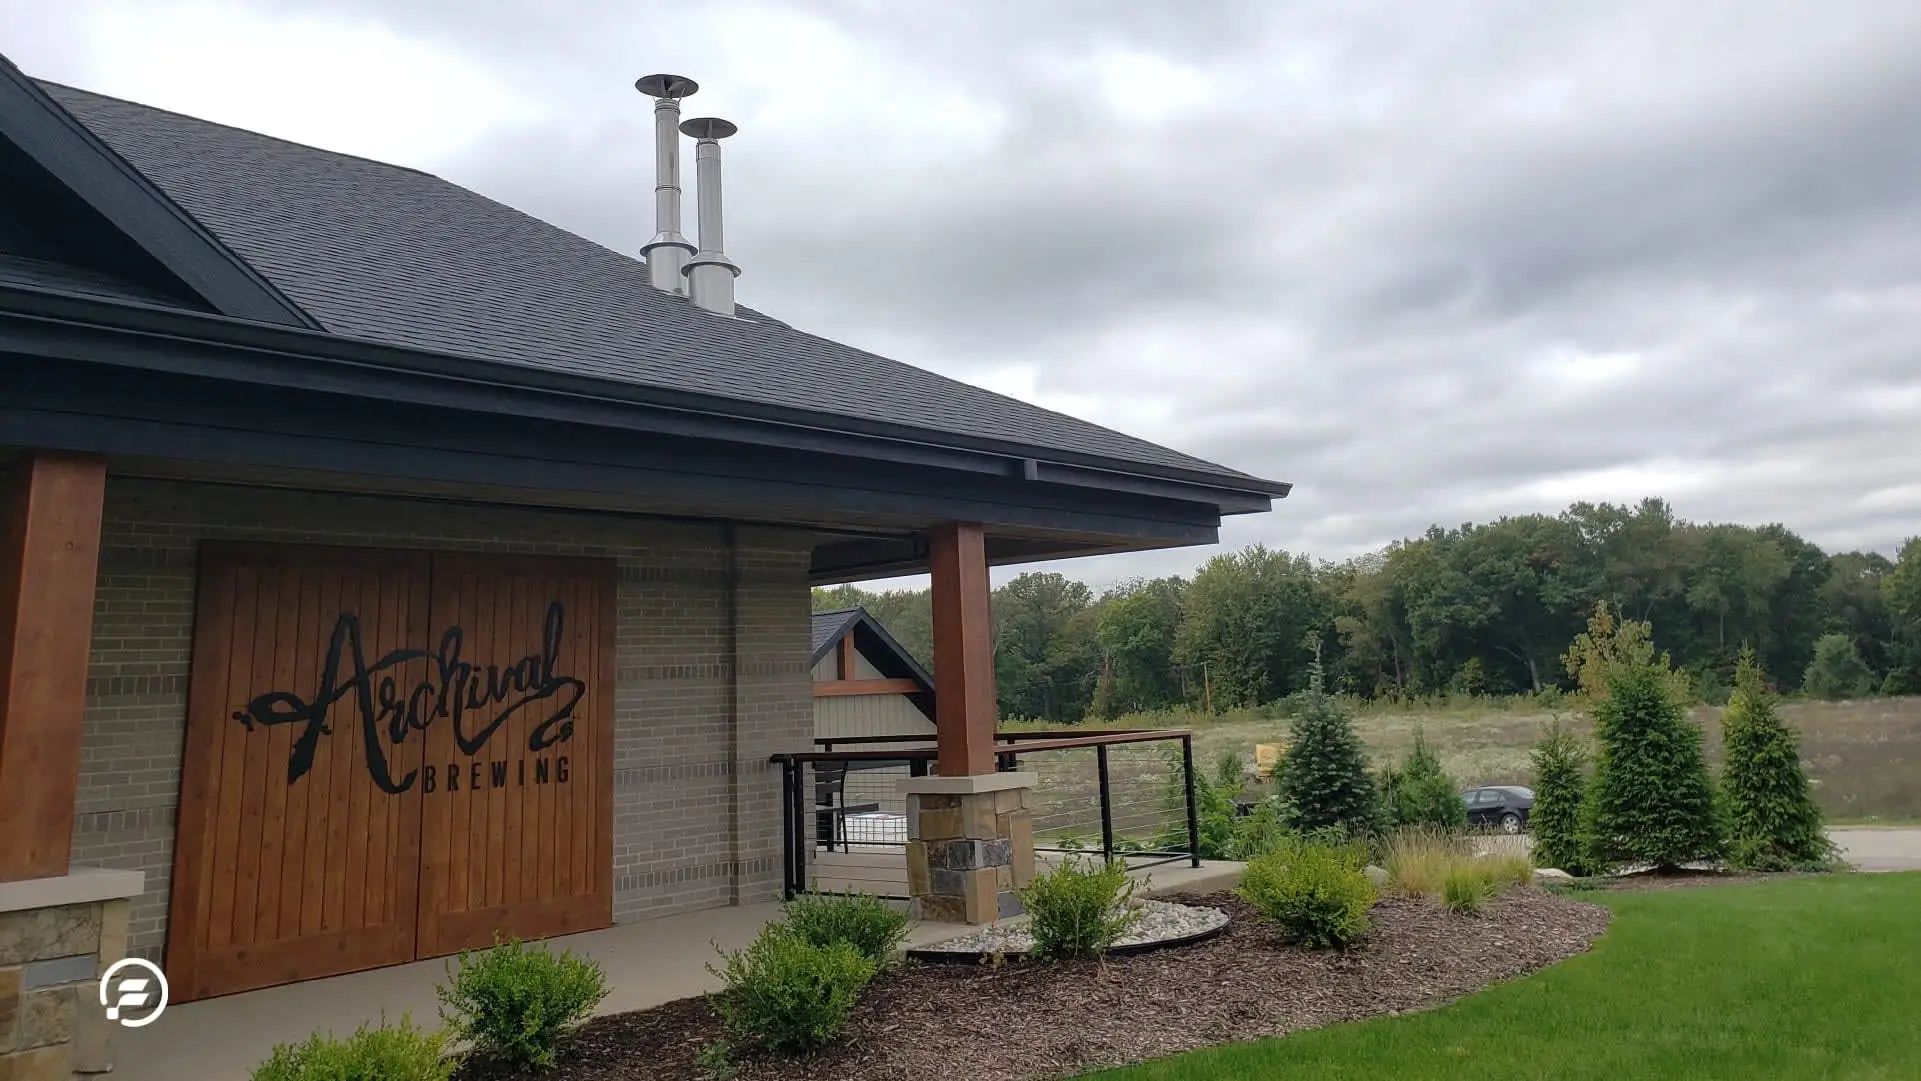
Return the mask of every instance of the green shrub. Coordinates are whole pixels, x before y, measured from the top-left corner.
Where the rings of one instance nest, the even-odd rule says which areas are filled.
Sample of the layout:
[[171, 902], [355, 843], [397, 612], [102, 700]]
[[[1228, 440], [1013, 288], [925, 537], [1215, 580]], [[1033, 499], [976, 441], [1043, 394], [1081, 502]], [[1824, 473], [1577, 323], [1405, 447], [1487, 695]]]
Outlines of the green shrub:
[[1714, 790], [1702, 752], [1702, 732], [1686, 716], [1675, 694], [1675, 680], [1664, 662], [1615, 664], [1607, 673], [1607, 696], [1593, 710], [1598, 746], [1592, 789], [1584, 801], [1584, 819], [1590, 847], [1589, 870], [1632, 861], [1643, 861], [1670, 870], [1691, 861], [1718, 859], [1722, 846]]
[[513, 941], [477, 952], [462, 951], [449, 983], [437, 986], [443, 1017], [455, 1034], [486, 1056], [517, 1069], [552, 1067], [559, 1049], [609, 992], [604, 974], [597, 962], [565, 951], [557, 955], [542, 946]]
[[1358, 939], [1370, 927], [1369, 912], [1375, 900], [1375, 890], [1351, 850], [1303, 841], [1279, 848], [1250, 862], [1237, 892], [1292, 941], [1312, 947], [1341, 946]]
[[1738, 665], [1735, 690], [1722, 719], [1723, 759], [1722, 791], [1729, 835], [1729, 859], [1734, 865], [1765, 872], [1828, 865], [1837, 857], [1836, 848], [1825, 832], [1821, 811], [1812, 798], [1800, 757], [1796, 733], [1779, 719], [1751, 651], [1745, 651]]
[[1140, 918], [1129, 904], [1135, 884], [1121, 862], [1102, 863], [1069, 854], [1053, 869], [1037, 874], [1027, 886], [1016, 891], [1029, 918], [1028, 925], [1033, 941], [1032, 955], [1046, 960], [1095, 956], [1104, 952]]
[[1443, 830], [1464, 828], [1467, 824], [1466, 808], [1455, 780], [1448, 775], [1418, 729], [1413, 747], [1406, 761], [1397, 769], [1390, 766], [1383, 771], [1381, 787], [1383, 810], [1387, 825], [1391, 827], [1425, 826]]
[[276, 1045], [269, 1058], [250, 1073], [250, 1081], [449, 1081], [457, 1062], [446, 1054], [447, 1033], [416, 1028], [405, 1015], [397, 1025], [363, 1026], [344, 1041], [329, 1034], [314, 1033], [304, 1043]]
[[1831, 701], [1865, 697], [1874, 687], [1873, 674], [1860, 656], [1853, 640], [1845, 634], [1831, 633], [1822, 636], [1815, 642], [1813, 658], [1803, 676], [1803, 690], [1808, 696]]
[[909, 922], [905, 914], [873, 895], [849, 891], [843, 894], [824, 893], [802, 894], [786, 903], [783, 910], [786, 921], [799, 934], [817, 946], [827, 946], [837, 942], [849, 943], [882, 969], [889, 964], [906, 936]]
[[1545, 736], [1530, 752], [1535, 771], [1534, 789], [1536, 801], [1530, 815], [1534, 860], [1539, 866], [1559, 869], [1578, 877], [1587, 874], [1587, 843], [1583, 833], [1581, 807], [1586, 783], [1584, 772], [1586, 752], [1579, 738], [1556, 720], [1548, 726]]
[[877, 971], [876, 963], [847, 941], [818, 945], [785, 923], [769, 924], [745, 949], [723, 954], [724, 967], [710, 970], [723, 980], [726, 988], [716, 998], [716, 1008], [731, 1036], [741, 1044], [757, 1045], [779, 1054], [805, 1053], [820, 1048], [839, 1034], [860, 994]]
[[1461, 866], [1453, 869], [1444, 877], [1441, 893], [1443, 904], [1449, 911], [1461, 914], [1478, 913], [1494, 891], [1488, 879], [1474, 867]]
[[1318, 661], [1310, 668], [1310, 690], [1305, 694], [1300, 714], [1292, 721], [1288, 752], [1277, 773], [1277, 788], [1284, 801], [1293, 808], [1298, 827], [1304, 831], [1335, 825], [1357, 835], [1375, 834], [1379, 821], [1378, 795], [1362, 744], [1345, 707], [1323, 691]]

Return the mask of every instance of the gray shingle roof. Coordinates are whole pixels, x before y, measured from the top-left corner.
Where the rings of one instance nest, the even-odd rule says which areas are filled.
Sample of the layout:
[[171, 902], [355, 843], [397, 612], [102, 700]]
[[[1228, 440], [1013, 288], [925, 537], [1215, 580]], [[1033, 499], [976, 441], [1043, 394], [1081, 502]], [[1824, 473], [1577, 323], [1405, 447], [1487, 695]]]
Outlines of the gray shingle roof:
[[847, 625], [860, 617], [863, 610], [857, 608], [834, 611], [813, 613], [811, 625], [811, 651], [817, 662], [825, 647], [836, 639]]
[[1094, 456], [1117, 464], [1205, 473], [1230, 483], [1252, 477], [1157, 445], [800, 331], [749, 309], [737, 320], [721, 319], [649, 287], [643, 263], [426, 173], [313, 148], [43, 81], [52, 97], [332, 333], [369, 341], [887, 424], [1045, 451]]

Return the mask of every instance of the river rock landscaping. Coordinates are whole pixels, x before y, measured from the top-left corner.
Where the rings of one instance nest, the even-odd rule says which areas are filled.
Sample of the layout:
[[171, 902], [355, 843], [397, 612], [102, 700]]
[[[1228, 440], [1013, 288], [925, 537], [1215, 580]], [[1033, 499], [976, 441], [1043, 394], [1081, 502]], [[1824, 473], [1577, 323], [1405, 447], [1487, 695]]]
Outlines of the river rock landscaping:
[[[1222, 930], [1229, 922], [1228, 914], [1219, 907], [1206, 907], [1143, 899], [1131, 904], [1138, 917], [1110, 948], [1113, 953], [1133, 953], [1168, 945], [1194, 941]], [[1012, 959], [1024, 956], [1033, 948], [1034, 940], [1025, 920], [1019, 918], [975, 932], [938, 942], [913, 951], [911, 955], [925, 960], [953, 960], [999, 956]]]
[[[1230, 921], [1223, 932], [1197, 943], [1097, 961], [961, 965], [908, 963], [879, 975], [865, 991], [844, 1034], [813, 1057], [798, 1060], [745, 1056], [731, 1064], [734, 1081], [919, 1081], [931, 1077], [965, 1076], [976, 1081], [1034, 1081], [1370, 1016], [1427, 1009], [1585, 951], [1608, 924], [1605, 908], [1536, 888], [1519, 888], [1498, 897], [1476, 916], [1451, 915], [1432, 899], [1384, 898], [1373, 909], [1374, 928], [1361, 944], [1346, 950], [1309, 950], [1283, 944], [1244, 901], [1229, 893], [1171, 898], [1180, 904], [1225, 913]], [[565, 1048], [555, 1070], [523, 1075], [472, 1062], [458, 1075], [465, 1081], [625, 1079], [655, 1081], [702, 1081], [715, 1075], [702, 1066], [703, 1052], [724, 1037], [710, 999], [694, 998], [590, 1022]]]

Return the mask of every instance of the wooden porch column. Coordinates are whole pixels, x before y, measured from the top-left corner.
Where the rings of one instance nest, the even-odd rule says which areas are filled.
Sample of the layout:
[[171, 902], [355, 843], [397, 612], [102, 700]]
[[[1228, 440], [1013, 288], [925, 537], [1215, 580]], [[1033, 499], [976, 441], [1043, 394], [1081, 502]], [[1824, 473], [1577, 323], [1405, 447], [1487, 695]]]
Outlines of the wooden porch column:
[[910, 837], [906, 855], [909, 887], [916, 919], [981, 925], [1021, 913], [1017, 889], [1030, 881], [1034, 870], [1032, 816], [1024, 794], [1038, 779], [1031, 773], [996, 771], [995, 739], [997, 708], [989, 614], [989, 583], [982, 525], [961, 523], [939, 526], [930, 535], [934, 645], [938, 776], [909, 778], [903, 782]]
[[77, 788], [106, 473], [104, 462], [32, 453], [13, 462], [0, 485], [0, 882], [67, 876]]
[[982, 525], [952, 522], [935, 528], [930, 534], [932, 627], [934, 644], [938, 773], [943, 776], [981, 775], [995, 772], [994, 735], [998, 717], [989, 613], [990, 588]]

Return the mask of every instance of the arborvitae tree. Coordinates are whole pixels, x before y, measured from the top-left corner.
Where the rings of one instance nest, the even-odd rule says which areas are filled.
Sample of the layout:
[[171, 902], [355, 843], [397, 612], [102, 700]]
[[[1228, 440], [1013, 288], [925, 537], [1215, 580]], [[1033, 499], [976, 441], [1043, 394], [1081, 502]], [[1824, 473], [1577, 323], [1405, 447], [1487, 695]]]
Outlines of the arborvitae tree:
[[1582, 805], [1585, 783], [1583, 770], [1587, 755], [1581, 740], [1557, 720], [1549, 725], [1543, 739], [1532, 750], [1531, 757], [1535, 770], [1535, 802], [1529, 820], [1534, 839], [1532, 856], [1539, 867], [1561, 869], [1574, 876], [1584, 876], [1588, 871], [1582, 823]]
[[1294, 810], [1297, 826], [1303, 831], [1341, 827], [1356, 835], [1373, 834], [1379, 827], [1378, 795], [1361, 742], [1344, 707], [1324, 690], [1320, 665], [1317, 660], [1310, 667], [1310, 686], [1303, 696], [1302, 710], [1292, 722], [1290, 743], [1278, 776], [1278, 793]]
[[1843, 634], [1831, 633], [1816, 640], [1813, 658], [1803, 677], [1803, 690], [1810, 696], [1832, 701], [1866, 696], [1874, 686], [1873, 674], [1861, 658], [1852, 639]]
[[1837, 852], [1824, 830], [1821, 812], [1813, 800], [1799, 755], [1797, 734], [1779, 719], [1752, 651], [1746, 651], [1737, 666], [1736, 686], [1722, 720], [1724, 755], [1722, 785], [1729, 830], [1728, 846], [1730, 862], [1740, 867], [1767, 871], [1808, 868], [1831, 863]]
[[1413, 748], [1405, 762], [1397, 769], [1390, 766], [1383, 771], [1381, 782], [1381, 800], [1385, 820], [1391, 826], [1427, 826], [1445, 829], [1458, 829], [1467, 826], [1466, 809], [1456, 782], [1444, 770], [1439, 759], [1418, 730]]
[[1606, 697], [1594, 707], [1597, 747], [1595, 775], [1584, 808], [1592, 864], [1597, 868], [1640, 861], [1668, 871], [1688, 862], [1717, 859], [1723, 850], [1713, 784], [1703, 755], [1701, 730], [1693, 724], [1675, 698], [1671, 672], [1662, 664], [1619, 664], [1610, 668]]

